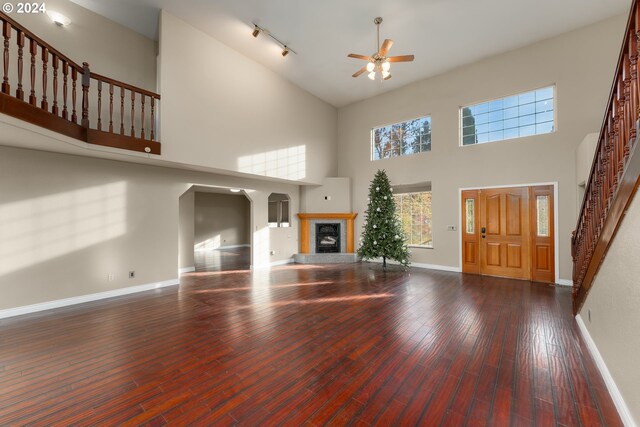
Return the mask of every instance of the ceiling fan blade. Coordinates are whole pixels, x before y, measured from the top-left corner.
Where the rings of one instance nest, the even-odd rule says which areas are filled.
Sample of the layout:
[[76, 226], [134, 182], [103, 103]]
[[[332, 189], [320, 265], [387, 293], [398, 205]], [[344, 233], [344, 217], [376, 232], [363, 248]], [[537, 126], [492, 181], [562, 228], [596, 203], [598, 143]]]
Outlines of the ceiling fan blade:
[[352, 58], [365, 60], [370, 61], [371, 61], [371, 57], [370, 56], [366, 56], [357, 54], [350, 53], [352, 54], [348, 54], [348, 57]]
[[388, 76], [383, 79], [385, 80], [389, 80], [392, 76], [390, 73]]
[[414, 60], [414, 55], [400, 55], [402, 56], [397, 56], [389, 57], [386, 59], [390, 62], [410, 62]]
[[393, 40], [389, 39], [385, 39], [378, 53], [379, 56], [386, 56], [386, 55], [393, 44]]
[[366, 70], [367, 72], [366, 66], [363, 66], [362, 68], [357, 71], [357, 72], [352, 75], [354, 78], [359, 76], [365, 72]]

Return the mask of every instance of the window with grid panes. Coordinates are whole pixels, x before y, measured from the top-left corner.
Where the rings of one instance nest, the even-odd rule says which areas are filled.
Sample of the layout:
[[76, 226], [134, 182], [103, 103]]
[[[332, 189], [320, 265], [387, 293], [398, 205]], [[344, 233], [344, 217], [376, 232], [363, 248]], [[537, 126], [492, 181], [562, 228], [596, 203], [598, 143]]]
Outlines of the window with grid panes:
[[555, 86], [550, 86], [486, 102], [463, 107], [460, 110], [460, 130], [461, 144], [465, 146], [541, 134], [550, 133], [555, 130], [554, 101]]

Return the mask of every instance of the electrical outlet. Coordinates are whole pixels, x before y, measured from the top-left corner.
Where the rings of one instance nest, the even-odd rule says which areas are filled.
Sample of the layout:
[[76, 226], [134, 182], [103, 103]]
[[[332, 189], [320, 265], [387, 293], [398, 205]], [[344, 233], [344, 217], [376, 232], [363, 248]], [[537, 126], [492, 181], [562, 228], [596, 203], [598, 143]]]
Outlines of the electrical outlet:
[[129, 271], [129, 277], [130, 279], [135, 278], [135, 271]]
[[108, 281], [113, 281], [114, 279], [114, 275], [112, 274], [108, 274]]

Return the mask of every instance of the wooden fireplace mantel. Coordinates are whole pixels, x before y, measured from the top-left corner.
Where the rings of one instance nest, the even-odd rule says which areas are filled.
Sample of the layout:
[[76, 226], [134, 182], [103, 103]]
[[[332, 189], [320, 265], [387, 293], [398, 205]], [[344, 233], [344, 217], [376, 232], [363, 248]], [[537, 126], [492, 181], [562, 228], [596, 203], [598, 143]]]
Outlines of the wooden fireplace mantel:
[[354, 221], [358, 213], [297, 213], [300, 220], [300, 253], [309, 253], [309, 221], [312, 220], [335, 219], [342, 220], [346, 220], [347, 227], [346, 234], [346, 253], [354, 253], [355, 246], [354, 241]]

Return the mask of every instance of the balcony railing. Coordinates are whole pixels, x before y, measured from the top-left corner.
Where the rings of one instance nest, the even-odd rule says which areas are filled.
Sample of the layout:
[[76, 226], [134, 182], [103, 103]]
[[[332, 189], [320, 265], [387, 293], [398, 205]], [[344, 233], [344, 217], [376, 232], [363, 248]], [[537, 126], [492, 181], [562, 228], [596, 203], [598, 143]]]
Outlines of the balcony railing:
[[88, 143], [128, 150], [160, 154], [160, 143], [157, 139], [157, 123], [160, 95], [92, 72], [86, 62], [80, 65], [69, 58], [5, 14], [0, 11], [0, 22], [2, 26], [3, 50], [3, 71], [0, 92], [0, 112], [68, 136]]
[[[640, 152], [637, 148], [638, 122], [640, 115], [640, 77], [638, 71], [638, 62], [640, 42], [640, 8], [636, 0], [634, 0], [631, 9], [612, 87], [605, 113], [593, 162], [576, 228], [572, 236], [573, 278], [573, 303], [574, 315], [579, 312], [592, 285], [599, 267], [602, 262], [629, 205], [633, 198], [640, 182]], [[632, 258], [636, 254], [629, 254]]]

